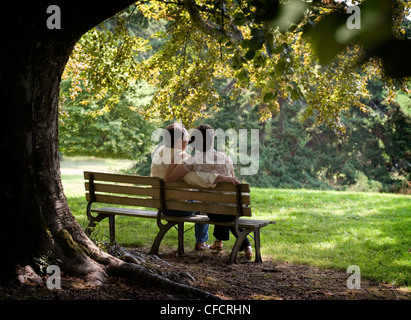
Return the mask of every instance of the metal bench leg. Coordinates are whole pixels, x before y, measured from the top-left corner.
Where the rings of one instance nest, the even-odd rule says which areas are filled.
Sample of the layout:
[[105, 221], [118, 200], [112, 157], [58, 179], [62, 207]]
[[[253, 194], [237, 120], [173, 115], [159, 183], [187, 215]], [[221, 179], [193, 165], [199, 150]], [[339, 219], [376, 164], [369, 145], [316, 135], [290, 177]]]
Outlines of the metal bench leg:
[[227, 263], [231, 264], [236, 263], [236, 260], [238, 252], [241, 246], [241, 245], [249, 233], [253, 231], [251, 230], [245, 230], [247, 231], [240, 232], [233, 247], [229, 258], [229, 262]]
[[179, 222], [178, 225], [178, 253], [179, 255], [183, 255], [184, 253], [184, 222]]
[[258, 228], [254, 230], [254, 234], [255, 250], [255, 262], [259, 263], [263, 263], [260, 250], [261, 249], [260, 238], [260, 228]]
[[159, 226], [160, 229], [155, 239], [150, 251], [150, 254], [158, 255], [159, 247], [161, 242], [163, 238], [170, 228], [174, 226], [178, 222], [167, 222], [167, 224], [162, 224], [164, 225]]
[[89, 223], [85, 230], [86, 235], [89, 237], [91, 233], [92, 230], [90, 229], [96, 227], [96, 222], [99, 222], [104, 219], [110, 217], [110, 215], [106, 215], [100, 214], [96, 217], [90, 217], [92, 218], [88, 220], [90, 221]]
[[111, 215], [108, 217], [109, 221], [109, 225], [110, 239], [110, 243], [115, 243], [115, 215]]

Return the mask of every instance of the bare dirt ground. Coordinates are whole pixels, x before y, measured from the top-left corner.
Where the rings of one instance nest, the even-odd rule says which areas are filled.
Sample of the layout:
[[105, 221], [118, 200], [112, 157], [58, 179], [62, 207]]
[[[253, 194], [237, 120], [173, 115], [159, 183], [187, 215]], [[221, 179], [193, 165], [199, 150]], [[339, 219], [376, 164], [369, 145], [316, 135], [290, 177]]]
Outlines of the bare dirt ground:
[[[228, 253], [200, 252], [188, 250], [184, 256], [178, 256], [172, 249], [164, 249], [159, 257], [149, 255], [143, 250], [130, 248], [127, 252], [138, 258], [141, 264], [156, 273], [173, 281], [192, 286], [210, 293], [224, 300], [411, 300], [411, 292], [407, 289], [395, 287], [390, 284], [377, 283], [364, 278], [361, 279], [361, 289], [351, 290], [347, 289], [347, 280], [349, 275], [345, 272], [283, 262], [272, 261], [267, 257], [263, 257], [264, 263], [258, 264], [251, 261], [243, 261], [240, 254], [237, 264], [227, 265]], [[120, 278], [109, 278], [103, 286], [98, 288], [88, 287], [81, 279], [63, 276], [60, 290], [50, 290], [43, 286], [26, 284], [0, 285], [0, 300], [154, 300], [192, 299], [188, 296], [182, 296], [169, 291], [140, 286]]]

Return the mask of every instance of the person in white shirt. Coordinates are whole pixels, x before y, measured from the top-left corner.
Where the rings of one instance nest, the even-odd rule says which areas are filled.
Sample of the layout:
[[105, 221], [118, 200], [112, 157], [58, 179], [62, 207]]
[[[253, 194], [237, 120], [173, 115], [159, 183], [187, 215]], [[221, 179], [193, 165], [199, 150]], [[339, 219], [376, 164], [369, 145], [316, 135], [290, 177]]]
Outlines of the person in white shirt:
[[[168, 165], [172, 163], [174, 158], [184, 157], [184, 151], [188, 144], [188, 135], [187, 131], [183, 125], [178, 123], [167, 126], [166, 130], [169, 134], [165, 135], [165, 144], [157, 149], [153, 154], [151, 166], [151, 176], [157, 177], [164, 179]], [[180, 177], [189, 184], [209, 188], [215, 187], [218, 182], [233, 182], [232, 177], [225, 176], [218, 173], [191, 171]], [[208, 239], [208, 224], [195, 224], [195, 235], [196, 241], [195, 250], [203, 250], [211, 248], [206, 242]], [[197, 213], [196, 212], [176, 210], [166, 210], [162, 214], [173, 216], [190, 216]]]
[[[193, 145], [196, 151], [201, 151], [195, 153], [194, 157], [188, 156], [184, 156], [180, 164], [176, 163], [170, 164], [166, 170], [164, 182], [172, 182], [192, 173], [214, 173], [224, 177], [226, 181], [236, 184], [242, 183], [238, 179], [234, 177], [233, 163], [230, 157], [224, 153], [218, 152], [213, 148], [214, 144], [214, 131], [210, 125], [200, 125], [195, 128], [201, 133], [192, 136], [189, 143]], [[229, 240], [229, 230], [237, 237], [234, 227], [215, 225], [214, 230], [215, 242], [210, 248], [221, 252], [223, 245], [223, 241]], [[235, 217], [231, 215], [211, 214], [207, 214], [212, 221], [229, 222], [234, 221]], [[252, 250], [248, 238], [246, 238], [241, 245], [240, 250], [245, 252], [244, 258], [251, 260], [252, 256]]]

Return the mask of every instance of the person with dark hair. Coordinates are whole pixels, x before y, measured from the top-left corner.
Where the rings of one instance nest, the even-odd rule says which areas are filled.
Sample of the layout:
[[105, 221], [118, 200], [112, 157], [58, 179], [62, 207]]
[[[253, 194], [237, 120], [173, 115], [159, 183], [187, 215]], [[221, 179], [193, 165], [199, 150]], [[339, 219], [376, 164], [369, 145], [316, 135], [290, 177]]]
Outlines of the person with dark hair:
[[[151, 172], [151, 176], [158, 177], [164, 179], [167, 166], [172, 163], [173, 159], [177, 158], [181, 158], [182, 155], [189, 156], [183, 152], [187, 148], [188, 142], [188, 133], [184, 126], [180, 123], [175, 123], [165, 127], [167, 128], [163, 131], [164, 145], [160, 146], [152, 155]], [[206, 174], [199, 172], [192, 172], [184, 176], [183, 180], [188, 183], [193, 185], [205, 187], [215, 187], [216, 183], [222, 179], [217, 179], [219, 174]]]
[[[173, 158], [182, 154], [186, 148], [188, 143], [188, 135], [187, 131], [183, 125], [179, 123], [175, 123], [166, 127], [164, 134], [164, 140], [165, 144], [157, 149], [152, 156], [151, 171], [151, 176], [158, 177], [164, 179], [167, 166], [171, 163]], [[198, 173], [193, 172], [185, 177], [186, 182], [192, 184], [205, 187], [212, 187], [218, 175], [216, 174], [202, 173], [198, 172]], [[195, 250], [205, 250], [211, 248], [206, 242], [208, 239], [208, 224], [195, 224], [195, 237], [196, 239]], [[171, 216], [190, 216], [196, 214], [196, 212], [176, 210], [165, 210], [163, 214]]]
[[[219, 174], [222, 178], [218, 182], [230, 182], [234, 184], [238, 184], [242, 183], [234, 176], [233, 162], [229, 156], [222, 152], [217, 152], [214, 148], [214, 131], [211, 126], [205, 124], [197, 126], [192, 133], [189, 143], [196, 151], [194, 157], [184, 157], [179, 165], [175, 159], [173, 163], [168, 166], [165, 174], [164, 181], [168, 182], [172, 182], [177, 180], [192, 172], [214, 173]], [[221, 251], [223, 247], [223, 241], [229, 240], [229, 232], [231, 231], [236, 238], [237, 236], [234, 227], [215, 225], [213, 234], [215, 238], [215, 243], [209, 248], [214, 250]], [[208, 214], [209, 218], [214, 221], [225, 222], [234, 222], [235, 216], [230, 215], [212, 214]], [[245, 258], [251, 261], [252, 255], [252, 250], [248, 238], [246, 238], [241, 245], [240, 250], [245, 252]]]

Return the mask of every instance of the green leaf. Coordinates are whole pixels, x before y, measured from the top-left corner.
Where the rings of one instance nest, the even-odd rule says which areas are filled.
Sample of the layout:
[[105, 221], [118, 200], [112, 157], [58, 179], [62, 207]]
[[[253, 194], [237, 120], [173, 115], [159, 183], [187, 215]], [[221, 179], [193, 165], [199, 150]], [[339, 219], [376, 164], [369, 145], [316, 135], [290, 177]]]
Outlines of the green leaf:
[[273, 53], [275, 54], [279, 54], [283, 52], [284, 51], [284, 47], [282, 46], [278, 46], [274, 44], [274, 48]]
[[274, 92], [269, 92], [264, 95], [263, 100], [266, 104], [267, 103], [273, 100], [277, 97], [277, 93], [276, 91]]
[[237, 79], [241, 82], [248, 82], [249, 78], [248, 72], [243, 68], [237, 75]]
[[250, 61], [250, 60], [254, 59], [256, 53], [255, 50], [250, 49], [250, 51], [249, 49], [245, 55], [245, 58]]
[[259, 55], [255, 55], [253, 63], [255, 68], [258, 68], [264, 66], [266, 61], [266, 57], [261, 54], [257, 54]]
[[246, 21], [243, 19], [234, 19], [233, 22], [235, 25], [240, 26], [244, 26]]
[[346, 15], [339, 13], [332, 13], [324, 18], [312, 29], [306, 34], [309, 38], [315, 52], [319, 59], [321, 64], [326, 64], [332, 60], [335, 56], [343, 50], [346, 46], [342, 44], [336, 40], [334, 35], [336, 30], [346, 23]]
[[[316, 26], [306, 33], [319, 59], [321, 64], [327, 64], [337, 55], [345, 49], [349, 45], [354, 42], [361, 44], [366, 53], [367, 57], [378, 55], [384, 59], [386, 52], [379, 53], [381, 48], [389, 48], [390, 52], [395, 50], [389, 47], [394, 40], [393, 29], [394, 30], [392, 4], [390, 0], [367, 0], [358, 6], [357, 10], [347, 14], [342, 12], [335, 12], [324, 17]], [[357, 18], [360, 25], [358, 29], [349, 25], [349, 20], [353, 19], [356, 12], [360, 12], [360, 16]], [[391, 63], [387, 58], [386, 62]], [[407, 48], [406, 44], [403, 49]]]
[[234, 19], [239, 20], [243, 20], [245, 17], [243, 13], [242, 12], [238, 12], [234, 14], [233, 17]]
[[282, 33], [288, 30], [289, 27], [293, 24], [297, 24], [301, 22], [307, 9], [310, 5], [307, 2], [299, 0], [292, 0], [285, 4], [280, 6], [279, 15], [278, 13], [278, 18], [273, 21], [273, 24], [277, 25]]
[[277, 63], [274, 69], [276, 75], [279, 76], [283, 75], [285, 70], [286, 64], [285, 60], [282, 57]]
[[242, 67], [242, 63], [241, 58], [238, 51], [236, 51], [233, 56], [231, 64], [231, 67], [235, 70], [237, 70], [241, 68]]
[[258, 29], [252, 29], [251, 32], [252, 37], [249, 41], [248, 45], [250, 49], [257, 50], [261, 49], [261, 48], [265, 42], [265, 36], [263, 31]]
[[269, 56], [273, 55], [275, 50], [274, 43], [274, 37], [272, 33], [266, 32], [265, 35], [265, 44], [267, 53]]
[[299, 99], [300, 97], [300, 93], [295, 89], [294, 88], [291, 92], [291, 99], [295, 101]]

